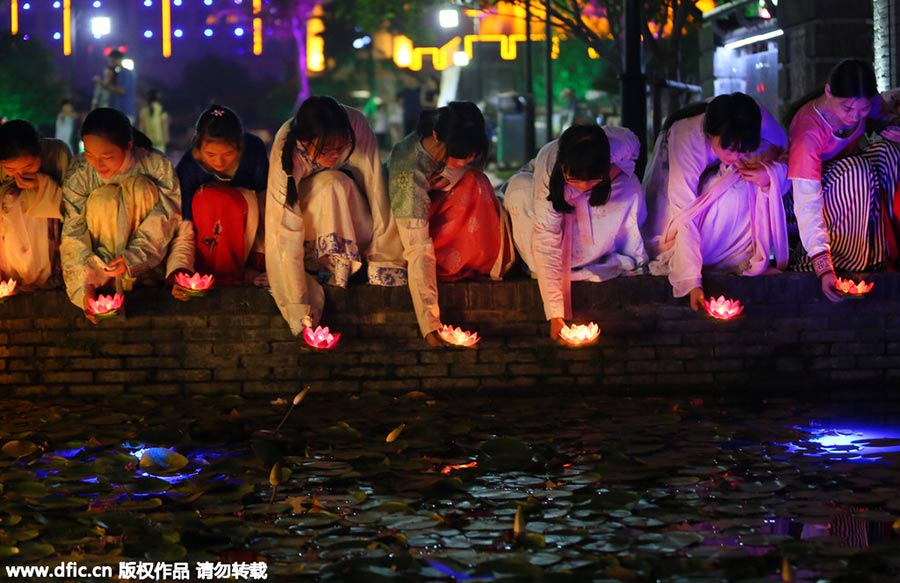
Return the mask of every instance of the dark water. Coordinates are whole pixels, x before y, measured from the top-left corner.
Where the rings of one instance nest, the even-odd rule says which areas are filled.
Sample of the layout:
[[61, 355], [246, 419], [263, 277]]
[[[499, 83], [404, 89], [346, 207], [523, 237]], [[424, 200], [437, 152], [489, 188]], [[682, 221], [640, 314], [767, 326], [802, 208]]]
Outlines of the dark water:
[[264, 564], [269, 580], [376, 581], [655, 581], [666, 582], [772, 581], [837, 582], [900, 581], [900, 421], [885, 415], [882, 406], [862, 407], [851, 417], [837, 407], [808, 405], [788, 400], [736, 403], [715, 398], [599, 396], [553, 392], [543, 395], [435, 393], [340, 395], [307, 394], [275, 434], [293, 394], [276, 403], [223, 396], [188, 400], [109, 397], [100, 403], [0, 400], [0, 432], [5, 454], [0, 463], [0, 561], [8, 565], [52, 565], [71, 559], [81, 565], [118, 564], [122, 561], [182, 562], [194, 572], [199, 563]]

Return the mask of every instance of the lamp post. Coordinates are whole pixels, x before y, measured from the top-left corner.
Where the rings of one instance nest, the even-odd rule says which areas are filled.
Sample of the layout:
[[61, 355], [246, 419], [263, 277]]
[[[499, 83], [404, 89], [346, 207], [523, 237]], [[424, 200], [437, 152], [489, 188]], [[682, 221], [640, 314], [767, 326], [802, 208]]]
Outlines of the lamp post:
[[646, 79], [641, 67], [641, 30], [640, 20], [641, 0], [623, 0], [625, 4], [625, 56], [624, 71], [621, 77], [622, 83], [622, 121], [624, 126], [633, 131], [640, 141], [641, 147], [636, 169], [638, 175], [642, 177], [646, 159], [647, 123], [646, 98]]
[[533, 86], [532, 57], [531, 22], [531, 0], [525, 0], [524, 4], [525, 14], [525, 94], [525, 157], [528, 161], [533, 158], [536, 152], [535, 108]]

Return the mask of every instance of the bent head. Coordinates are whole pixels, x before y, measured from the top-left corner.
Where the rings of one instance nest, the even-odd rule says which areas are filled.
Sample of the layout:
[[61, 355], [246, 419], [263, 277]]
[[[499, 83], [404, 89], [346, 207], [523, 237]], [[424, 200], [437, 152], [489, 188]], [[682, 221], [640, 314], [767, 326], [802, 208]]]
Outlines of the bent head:
[[40, 138], [37, 130], [34, 125], [25, 120], [12, 120], [0, 126], [0, 166], [5, 174], [15, 180], [20, 189], [30, 187], [28, 181], [33, 180], [40, 169], [41, 164], [40, 155]]
[[134, 145], [134, 134], [133, 129], [128, 119], [123, 113], [111, 108], [98, 108], [89, 113], [82, 126], [81, 135], [84, 145], [85, 159], [97, 172], [101, 178], [106, 179], [110, 178], [120, 170]]
[[346, 109], [330, 96], [312, 96], [303, 102], [291, 122], [291, 132], [296, 142], [296, 146], [310, 159], [326, 169], [336, 166], [352, 153], [356, 145], [355, 136]]
[[601, 183], [609, 180], [610, 172], [610, 147], [607, 135], [602, 128], [596, 125], [576, 125], [567, 129], [560, 137], [557, 164], [566, 183], [583, 192], [591, 190]]
[[244, 131], [241, 121], [235, 112], [228, 108], [214, 103], [204, 111], [198, 119], [195, 128], [195, 134], [192, 140], [192, 148], [196, 159], [216, 173], [221, 173], [235, 169], [239, 162], [243, 146]]
[[721, 95], [712, 100], [706, 108], [703, 125], [703, 130], [709, 140], [714, 154], [726, 165], [736, 164], [743, 156], [756, 150], [760, 146], [762, 117], [758, 104], [749, 96], [743, 93], [736, 92], [731, 94]]
[[845, 126], [855, 126], [871, 112], [871, 100], [877, 93], [877, 85], [874, 71], [868, 63], [857, 59], [846, 59], [834, 67], [830, 73], [828, 82], [825, 87], [825, 92], [828, 108], [839, 120]]
[[416, 131], [420, 139], [430, 135], [447, 151], [444, 159], [439, 161], [445, 163], [448, 168], [457, 169], [475, 162], [479, 164], [488, 154], [488, 142], [484, 117], [478, 106], [471, 102], [456, 101], [435, 110], [424, 111], [419, 118]]

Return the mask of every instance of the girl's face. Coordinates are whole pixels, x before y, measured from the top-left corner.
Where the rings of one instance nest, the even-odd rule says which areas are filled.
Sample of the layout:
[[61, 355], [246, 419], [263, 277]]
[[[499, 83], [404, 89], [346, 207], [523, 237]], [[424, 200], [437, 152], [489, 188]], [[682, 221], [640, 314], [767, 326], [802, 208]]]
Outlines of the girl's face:
[[471, 163], [475, 159], [475, 154], [472, 154], [465, 158], [458, 158], [447, 156], [445, 163], [446, 167], [450, 169], [457, 170]]
[[201, 162], [216, 172], [224, 172], [230, 168], [240, 159], [240, 151], [232, 145], [221, 141], [203, 140], [199, 148], [200, 160]]
[[712, 150], [721, 162], [726, 165], [733, 165], [740, 161], [744, 156], [746, 154], [730, 149], [726, 149], [721, 146], [721, 139], [717, 136], [713, 136], [710, 140]]
[[830, 91], [830, 87], [826, 85], [826, 93], [828, 97], [829, 109], [844, 127], [854, 127], [871, 112], [872, 105], [871, 100], [864, 97], [850, 97], [844, 98], [833, 96]]
[[31, 186], [30, 181], [34, 179], [37, 173], [40, 169], [40, 157], [26, 154], [0, 162], [0, 167], [7, 176], [13, 178], [16, 182], [19, 188], [27, 188]]
[[104, 137], [95, 135], [84, 135], [83, 140], [86, 161], [92, 166], [103, 179], [107, 179], [113, 176], [122, 166], [130, 149], [132, 148], [133, 142], [129, 142], [127, 149], [123, 149], [113, 143]]
[[309, 158], [313, 160], [319, 165], [326, 168], [332, 168], [342, 161], [346, 152], [350, 146], [350, 141], [343, 137], [330, 137], [324, 139], [318, 145], [311, 141], [299, 140], [299, 145]]

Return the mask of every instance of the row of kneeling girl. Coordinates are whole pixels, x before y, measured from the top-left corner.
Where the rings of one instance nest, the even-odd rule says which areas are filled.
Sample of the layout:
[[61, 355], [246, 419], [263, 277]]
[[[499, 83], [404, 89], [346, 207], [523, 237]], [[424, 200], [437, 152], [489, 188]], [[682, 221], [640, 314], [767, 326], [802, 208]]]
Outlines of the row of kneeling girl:
[[[116, 110], [98, 109], [88, 115], [81, 130], [86, 152], [67, 165], [68, 149], [54, 140], [40, 140], [32, 125], [19, 119], [0, 126], [1, 198], [0, 276], [16, 278], [23, 289], [54, 286], [61, 272], [72, 302], [85, 309], [100, 289], [130, 290], [133, 286], [168, 281], [176, 298], [187, 299], [186, 290], [173, 281], [177, 273], [211, 273], [223, 286], [251, 282], [268, 287], [294, 334], [319, 323], [324, 305], [324, 284], [343, 287], [356, 280], [387, 286], [409, 285], [421, 333], [429, 344], [441, 345], [438, 282], [502, 277], [514, 262], [516, 248], [527, 269], [538, 279], [552, 339], [571, 315], [570, 281], [604, 281], [619, 275], [667, 274], [677, 297], [688, 296], [695, 310], [704, 302], [702, 272], [711, 270], [750, 275], [785, 269], [816, 270], [828, 299], [839, 300], [834, 271], [884, 268], [891, 259], [890, 199], [897, 185], [900, 131], [889, 124], [896, 111], [877, 93], [871, 66], [847, 60], [834, 69], [823, 91], [802, 103], [790, 125], [790, 147], [784, 129], [750, 97], [740, 93], [720, 96], [673, 115], [658, 138], [642, 186], [634, 171], [641, 144], [629, 129], [578, 125], [541, 149], [536, 159], [508, 181], [502, 205], [483, 169], [489, 150], [483, 115], [473, 103], [455, 102], [423, 113], [415, 131], [394, 146], [388, 164], [382, 165], [376, 139], [363, 114], [328, 97], [309, 97], [276, 134], [270, 157], [260, 139], [244, 131], [236, 113], [214, 104], [199, 117], [192, 146], [175, 168]], [[858, 148], [867, 120], [879, 122], [883, 140]], [[796, 222], [800, 243], [792, 250], [788, 233]]]

